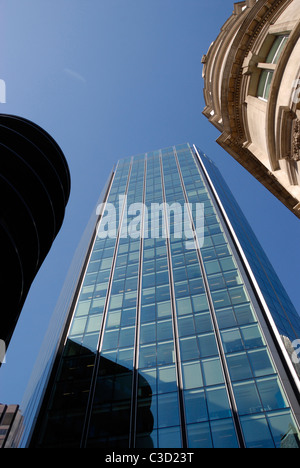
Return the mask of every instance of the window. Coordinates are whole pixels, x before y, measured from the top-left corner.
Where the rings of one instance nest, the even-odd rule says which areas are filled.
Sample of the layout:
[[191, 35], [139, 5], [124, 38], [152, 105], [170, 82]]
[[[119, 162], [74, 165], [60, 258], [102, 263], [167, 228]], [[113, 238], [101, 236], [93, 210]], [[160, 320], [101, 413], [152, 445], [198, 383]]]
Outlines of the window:
[[257, 95], [259, 98], [267, 101], [269, 97], [270, 89], [273, 76], [275, 69], [284, 47], [288, 39], [288, 35], [281, 35], [276, 37], [270, 50], [265, 63], [259, 63], [257, 67], [262, 70], [258, 86]]
[[159, 395], [158, 402], [158, 427], [160, 428], [174, 426], [178, 425], [179, 417], [178, 400], [178, 396], [177, 392], [175, 393], [171, 393]]
[[227, 392], [224, 385], [216, 387], [208, 388], [206, 391], [207, 400], [207, 404], [210, 420], [216, 419], [231, 418], [231, 412]]
[[257, 385], [262, 403], [266, 411], [276, 410], [287, 407], [287, 403], [285, 398], [280, 384], [278, 379], [275, 375], [274, 377], [269, 377], [257, 380]]
[[249, 381], [245, 382], [239, 383], [233, 385], [235, 396], [239, 414], [245, 414], [260, 413], [263, 409], [256, 386], [254, 381]]
[[227, 419], [225, 420], [215, 421], [211, 423], [211, 426], [213, 441], [214, 448], [238, 448], [238, 444], [235, 431], [234, 425], [232, 419]]
[[227, 363], [228, 365], [231, 378], [234, 381], [250, 379], [252, 378], [252, 374], [248, 359], [246, 353], [241, 353], [235, 354], [227, 357]]
[[192, 424], [187, 426], [188, 434], [188, 439], [189, 447], [192, 448], [212, 448], [211, 434], [210, 431], [209, 423], [199, 423], [197, 424]]
[[185, 409], [187, 422], [188, 424], [202, 422], [208, 420], [207, 407], [206, 403], [204, 390], [196, 389], [198, 390], [190, 390], [185, 392]]
[[184, 363], [182, 368], [183, 370], [183, 375], [184, 389], [190, 389], [202, 387], [203, 385], [202, 370], [201, 372], [200, 362], [186, 362], [188, 363]]
[[177, 448], [181, 446], [181, 438], [180, 427], [175, 427], [169, 428], [169, 427], [165, 429], [161, 429], [159, 432], [159, 447], [162, 448]]
[[218, 350], [216, 342], [215, 336], [212, 332], [208, 334], [198, 336], [198, 344], [201, 357], [206, 357], [218, 355]]
[[222, 384], [224, 381], [224, 379], [221, 364], [218, 358], [212, 358], [211, 359], [207, 359], [202, 361], [202, 365], [204, 384], [207, 386]]
[[242, 426], [247, 448], [274, 448], [274, 443], [268, 426], [267, 421], [264, 415], [252, 415], [248, 416], [241, 417]]

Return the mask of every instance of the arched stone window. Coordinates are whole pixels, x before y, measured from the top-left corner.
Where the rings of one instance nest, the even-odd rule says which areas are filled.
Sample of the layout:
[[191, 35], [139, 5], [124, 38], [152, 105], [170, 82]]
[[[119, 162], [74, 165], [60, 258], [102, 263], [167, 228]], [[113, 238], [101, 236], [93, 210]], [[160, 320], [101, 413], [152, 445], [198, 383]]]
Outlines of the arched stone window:
[[257, 97], [266, 101], [268, 100], [269, 94], [274, 72], [279, 59], [281, 55], [289, 36], [287, 35], [278, 35], [274, 40], [270, 50], [266, 58], [265, 63], [258, 63], [257, 67], [262, 70], [261, 72], [257, 90]]

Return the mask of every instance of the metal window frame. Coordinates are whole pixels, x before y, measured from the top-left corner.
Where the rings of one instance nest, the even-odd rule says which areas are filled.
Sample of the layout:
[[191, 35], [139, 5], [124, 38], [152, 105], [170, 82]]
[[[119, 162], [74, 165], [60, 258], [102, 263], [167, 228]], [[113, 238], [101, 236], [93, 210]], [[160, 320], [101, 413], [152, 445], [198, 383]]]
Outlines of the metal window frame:
[[[119, 223], [116, 242], [115, 245], [113, 259], [110, 271], [110, 275], [103, 313], [103, 316], [100, 330], [96, 356], [90, 388], [89, 396], [85, 415], [80, 446], [81, 448], [85, 448], [88, 440], [88, 436], [92, 414], [97, 381], [101, 357], [101, 349], [102, 349], [104, 333], [107, 319], [109, 305], [114, 274], [116, 262], [120, 240], [120, 236], [123, 225], [124, 214], [126, 202], [126, 197], [123, 203], [121, 215], [119, 218]], [[133, 157], [131, 159], [127, 177], [127, 182], [125, 192], [125, 198], [127, 194], [130, 181], [133, 161]]]
[[193, 144], [193, 152], [210, 190], [216, 202], [216, 207], [220, 214], [225, 232], [229, 233], [228, 239], [231, 247], [237, 254], [236, 258], [238, 262], [241, 273], [252, 302], [258, 306], [255, 309], [261, 330], [276, 369], [278, 377], [281, 381], [284, 393], [289, 403], [291, 410], [300, 433], [300, 381], [290, 359], [268, 306], [246, 256], [225, 209], [199, 153], [197, 147]]
[[163, 156], [160, 150], [160, 166], [161, 174], [162, 190], [164, 209], [164, 220], [166, 232], [166, 242], [168, 265], [171, 304], [172, 318], [173, 334], [175, 357], [175, 364], [177, 380], [178, 397], [179, 403], [180, 424], [181, 432], [182, 448], [188, 448], [188, 441], [184, 397], [183, 382], [180, 347], [179, 340], [179, 336], [177, 316], [176, 298], [175, 293], [171, 250], [169, 234], [170, 234], [170, 230], [168, 222], [168, 217], [166, 211], [166, 197], [163, 166]]
[[[245, 442], [240, 422], [236, 403], [227, 363], [220, 332], [218, 325], [217, 318], [210, 289], [202, 255], [198, 240], [192, 215], [189, 204], [189, 201], [185, 187], [180, 165], [177, 154], [176, 147], [174, 148], [175, 157], [180, 177], [189, 215], [190, 222], [194, 233], [194, 237], [200, 270], [202, 274], [203, 282], [211, 317], [217, 345], [219, 356], [224, 378], [225, 385], [230, 405], [237, 438], [240, 448], [245, 448]], [[190, 148], [192, 158], [193, 154]]]
[[137, 301], [136, 310], [135, 337], [133, 363], [133, 374], [132, 397], [130, 423], [129, 448], [135, 448], [136, 440], [137, 407], [138, 401], [138, 384], [139, 376], [138, 372], [139, 366], [140, 334], [141, 305], [142, 289], [143, 256], [144, 248], [144, 239], [145, 217], [145, 207], [147, 168], [147, 155], [146, 153], [144, 164], [143, 198], [143, 210], [141, 218], [140, 237], [139, 263], [138, 276]]

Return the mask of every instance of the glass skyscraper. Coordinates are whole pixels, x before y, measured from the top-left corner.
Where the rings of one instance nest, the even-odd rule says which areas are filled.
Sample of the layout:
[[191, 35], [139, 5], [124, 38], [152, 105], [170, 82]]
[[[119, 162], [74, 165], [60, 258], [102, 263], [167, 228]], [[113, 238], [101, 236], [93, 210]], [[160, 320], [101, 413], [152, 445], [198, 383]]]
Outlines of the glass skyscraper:
[[300, 447], [299, 378], [280, 336], [292, 342], [300, 336], [300, 320], [280, 282], [219, 172], [212, 162], [194, 146], [184, 144], [120, 160], [114, 170], [97, 211], [97, 218], [67, 311], [56, 349], [40, 374], [25, 413], [31, 425], [25, 429], [23, 444], [30, 447], [53, 448], [201, 448], [271, 448]]

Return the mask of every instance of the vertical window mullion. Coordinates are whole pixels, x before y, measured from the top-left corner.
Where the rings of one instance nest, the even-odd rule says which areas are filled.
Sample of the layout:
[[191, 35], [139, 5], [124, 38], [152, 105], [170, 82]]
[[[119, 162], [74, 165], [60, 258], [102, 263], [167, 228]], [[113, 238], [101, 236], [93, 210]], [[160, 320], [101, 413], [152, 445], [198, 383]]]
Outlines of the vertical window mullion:
[[[119, 224], [116, 242], [115, 245], [113, 259], [111, 267], [108, 287], [105, 302], [105, 306], [103, 311], [103, 315], [101, 327], [99, 335], [97, 356], [96, 356], [94, 369], [91, 384], [85, 420], [83, 427], [81, 446], [83, 448], [85, 447], [88, 439], [89, 427], [92, 413], [98, 373], [100, 362], [100, 355], [101, 349], [103, 342], [105, 327], [109, 305], [114, 274], [114, 273], [119, 245], [120, 237], [123, 225], [124, 212], [126, 204], [126, 198], [125, 198], [119, 218]], [[130, 179], [131, 175], [132, 165], [132, 159], [131, 161], [127, 178], [127, 182], [125, 192], [125, 197], [127, 196]]]
[[141, 308], [142, 286], [143, 258], [144, 238], [145, 216], [146, 181], [147, 169], [147, 156], [145, 156], [143, 190], [143, 208], [142, 219], [140, 229], [140, 249], [139, 264], [138, 279], [137, 302], [136, 314], [135, 335], [133, 367], [133, 383], [132, 392], [131, 415], [130, 427], [129, 448], [135, 448], [136, 430], [136, 425], [138, 397], [138, 372], [140, 337], [140, 324]]
[[[165, 207], [164, 209], [164, 214], [166, 234], [166, 243], [167, 253], [170, 284], [171, 307], [172, 311], [173, 332], [174, 338], [174, 345], [176, 360], [176, 367], [178, 391], [181, 426], [182, 447], [187, 448], [188, 444], [187, 440], [185, 408], [184, 402], [183, 389], [183, 380], [181, 364], [179, 340], [178, 324], [177, 324], [175, 295], [171, 253], [170, 240], [170, 230], [168, 222], [168, 218]], [[163, 166], [162, 159], [162, 155], [160, 155], [160, 163], [162, 187], [163, 201], [166, 205], [166, 196], [164, 180]]]
[[[201, 252], [192, 215], [189, 204], [189, 200], [186, 192], [183, 178], [180, 165], [177, 154], [176, 149], [174, 149], [175, 153], [175, 157], [184, 195], [187, 206], [187, 209], [194, 234], [194, 238], [201, 272], [202, 272], [203, 281], [211, 316], [219, 353], [221, 365], [225, 380], [228, 395], [230, 403], [236, 432], [240, 446], [244, 449], [245, 444], [240, 422], [239, 420], [237, 407], [232, 386], [229, 372], [223, 347], [221, 335], [219, 329], [216, 315], [210, 290], [209, 285]], [[192, 158], [194, 157], [191, 151]]]

